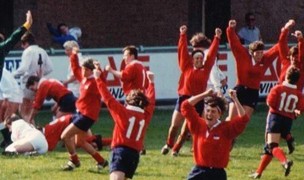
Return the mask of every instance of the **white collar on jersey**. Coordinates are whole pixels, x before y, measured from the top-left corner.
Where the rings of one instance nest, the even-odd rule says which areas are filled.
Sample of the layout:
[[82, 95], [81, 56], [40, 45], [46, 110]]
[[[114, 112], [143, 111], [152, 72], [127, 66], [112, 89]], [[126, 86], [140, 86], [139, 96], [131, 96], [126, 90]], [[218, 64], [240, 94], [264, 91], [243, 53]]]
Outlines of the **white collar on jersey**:
[[286, 81], [283, 81], [282, 85], [283, 84], [285, 86], [293, 89], [297, 89], [297, 85], [295, 85], [291, 84]]
[[126, 109], [139, 112], [144, 113], [144, 110], [139, 107], [130, 105], [128, 105], [127, 104]]

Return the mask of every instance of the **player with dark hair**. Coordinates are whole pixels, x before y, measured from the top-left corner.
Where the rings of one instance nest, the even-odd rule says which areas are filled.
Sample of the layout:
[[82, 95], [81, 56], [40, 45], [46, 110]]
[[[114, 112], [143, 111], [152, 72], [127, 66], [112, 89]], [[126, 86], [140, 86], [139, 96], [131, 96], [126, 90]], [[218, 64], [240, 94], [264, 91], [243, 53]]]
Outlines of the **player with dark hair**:
[[[236, 85], [234, 88], [236, 91], [240, 102], [243, 106], [248, 116], [251, 117], [252, 114], [258, 102], [259, 94], [260, 83], [263, 78], [266, 71], [272, 64], [273, 62], [279, 54], [278, 49], [278, 45], [276, 45], [270, 49], [264, 52], [264, 44], [260, 41], [256, 41], [249, 45], [249, 54], [247, 48], [243, 47], [235, 31], [236, 24], [236, 20], [230, 20], [226, 31], [229, 44], [235, 60], [236, 64], [236, 70], [237, 80]], [[229, 114], [227, 120], [232, 119], [236, 115], [236, 111], [234, 103], [229, 103]]]
[[[205, 91], [207, 86], [207, 82], [209, 78], [210, 73], [215, 61], [218, 49], [220, 39], [222, 32], [219, 28], [215, 28], [215, 35], [212, 43], [209, 50], [205, 63], [203, 63], [204, 57], [205, 55], [203, 51], [199, 49], [195, 49], [192, 53], [190, 57], [189, 56], [188, 46], [186, 33], [188, 28], [184, 25], [180, 27], [180, 37], [178, 45], [178, 61], [181, 72], [178, 88], [178, 94], [179, 96], [173, 113], [166, 143], [162, 148], [161, 153], [164, 155], [168, 153], [170, 149], [174, 146], [175, 139], [178, 133], [178, 131], [184, 122], [184, 118], [180, 112], [180, 107], [182, 102], [192, 96], [200, 93]], [[196, 104], [196, 108], [199, 114], [201, 114], [203, 110], [204, 102], [202, 101]], [[178, 152], [177, 147], [173, 153], [173, 155]]]
[[80, 162], [77, 154], [75, 148], [75, 144], [74, 137], [76, 140], [76, 144], [82, 148], [92, 156], [97, 162], [97, 170], [99, 171], [109, 164], [94, 148], [91, 144], [86, 141], [88, 131], [91, 127], [98, 119], [101, 106], [101, 97], [98, 91], [96, 83], [93, 75], [94, 63], [93, 65], [94, 60], [90, 59], [86, 60], [80, 68], [77, 54], [80, 50], [76, 47], [74, 47], [73, 52], [70, 56], [70, 60], [73, 73], [76, 79], [81, 82], [80, 87], [80, 95], [76, 103], [76, 108], [78, 109], [78, 113], [74, 114], [72, 123], [67, 126], [61, 135], [61, 138], [64, 142], [69, 154], [70, 159], [63, 169], [68, 171], [72, 170], [76, 167], [80, 167]]
[[143, 144], [147, 128], [152, 118], [155, 106], [154, 74], [148, 73], [149, 85], [145, 92], [139, 89], [134, 89], [129, 92], [126, 97], [126, 106], [123, 105], [112, 96], [108, 89], [100, 68], [98, 62], [94, 71], [94, 75], [98, 86], [99, 91], [112, 116], [115, 123], [111, 146], [112, 150], [110, 166], [110, 180], [132, 178], [138, 166], [140, 156], [140, 152], [143, 148]]
[[273, 156], [277, 158], [280, 162], [285, 170], [285, 176], [289, 175], [293, 161], [288, 160], [283, 150], [279, 147], [279, 143], [281, 138], [285, 138], [290, 132], [294, 118], [298, 115], [304, 110], [304, 99], [302, 93], [297, 90], [296, 84], [299, 79], [300, 75], [300, 70], [294, 66], [290, 66], [286, 72], [285, 81], [281, 84], [279, 84], [272, 88], [267, 98], [267, 104], [269, 107], [269, 112], [267, 117], [266, 132], [266, 142], [265, 151], [258, 168], [255, 173], [250, 176], [255, 179], [260, 178], [264, 169], [265, 169], [272, 159]]
[[[238, 99], [235, 91], [231, 91], [228, 93], [235, 104], [238, 114], [230, 121], [221, 121], [220, 118], [225, 112], [227, 103], [223, 97], [216, 96], [212, 89], [206, 91], [195, 96], [193, 96], [183, 102], [181, 108], [181, 113], [186, 119], [188, 127], [193, 138], [193, 148], [195, 165], [188, 177], [189, 180], [209, 179], [216, 180], [226, 180], [227, 176], [224, 168], [228, 165], [230, 149], [233, 140], [244, 131], [249, 119]], [[203, 118], [195, 111], [195, 105], [204, 99], [206, 99]]]
[[110, 65], [106, 66], [105, 70], [111, 73], [116, 77], [120, 79], [122, 83], [122, 88], [126, 96], [133, 89], [138, 89], [145, 90], [148, 86], [147, 71], [145, 67], [143, 66], [142, 62], [138, 61], [138, 52], [135, 46], [131, 45], [130, 45], [123, 48], [123, 59], [126, 66], [123, 70], [119, 71], [114, 70]]
[[30, 76], [27, 81], [26, 86], [29, 89], [35, 92], [35, 98], [33, 104], [33, 108], [31, 112], [29, 117], [29, 121], [30, 123], [34, 123], [34, 118], [43, 104], [45, 99], [49, 97], [53, 98], [55, 102], [55, 104], [52, 109], [56, 117], [57, 118], [64, 115], [69, 114], [75, 113], [76, 111], [75, 103], [77, 99], [73, 94], [71, 91], [70, 91], [65, 87], [64, 87], [62, 83], [55, 79], [49, 79], [41, 78], [37, 76]]

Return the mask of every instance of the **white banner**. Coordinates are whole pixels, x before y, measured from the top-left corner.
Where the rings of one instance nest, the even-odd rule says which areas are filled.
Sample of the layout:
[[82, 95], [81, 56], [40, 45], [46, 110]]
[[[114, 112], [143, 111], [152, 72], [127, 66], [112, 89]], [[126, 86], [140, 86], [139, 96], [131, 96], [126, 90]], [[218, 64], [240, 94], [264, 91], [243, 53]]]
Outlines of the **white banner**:
[[[143, 62], [147, 69], [148, 69], [155, 73], [155, 83], [157, 100], [171, 100], [177, 98], [177, 86], [180, 74], [180, 72], [177, 61], [177, 52], [154, 52], [152, 53], [140, 53], [138, 59]], [[236, 72], [234, 58], [231, 51], [221, 51], [218, 62], [220, 68], [227, 76], [228, 86], [222, 89], [224, 93], [226, 90], [235, 86], [236, 78]], [[69, 61], [67, 55], [56, 55], [50, 57], [54, 65], [54, 70], [50, 76], [59, 80], [66, 80]], [[265, 74], [264, 80], [261, 82], [260, 89], [260, 97], [265, 97], [276, 83], [278, 78], [277, 65], [276, 60]], [[122, 61], [122, 54], [100, 54], [88, 55], [84, 54], [83, 57], [91, 57], [100, 61], [102, 67], [110, 63], [113, 69], [120, 70]], [[106, 74], [106, 78], [108, 82], [110, 91], [117, 99], [124, 100], [124, 95], [120, 86], [120, 81], [111, 74]], [[18, 68], [21, 61], [21, 57], [13, 56], [5, 59], [5, 68], [12, 72]]]

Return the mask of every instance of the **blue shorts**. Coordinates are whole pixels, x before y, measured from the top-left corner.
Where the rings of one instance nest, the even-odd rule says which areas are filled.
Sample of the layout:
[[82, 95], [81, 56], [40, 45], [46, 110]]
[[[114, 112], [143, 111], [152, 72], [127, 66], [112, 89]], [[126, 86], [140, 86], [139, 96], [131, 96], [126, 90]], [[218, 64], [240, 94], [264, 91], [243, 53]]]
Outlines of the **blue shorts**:
[[224, 168], [212, 168], [208, 167], [194, 166], [189, 174], [187, 179], [190, 180], [200, 180], [204, 179], [209, 180], [226, 180], [227, 178], [226, 172], [225, 172]]
[[77, 99], [73, 94], [74, 93], [71, 93], [67, 94], [60, 99], [58, 103], [59, 109], [62, 112], [67, 112], [74, 113], [76, 112], [76, 108], [75, 104]]
[[236, 90], [237, 95], [239, 102], [240, 100], [241, 105], [245, 105], [250, 107], [254, 109], [256, 108], [259, 98], [259, 90], [257, 89], [248, 88], [248, 87], [242, 85], [238, 85], [234, 87], [234, 90]]
[[[184, 95], [180, 95], [177, 100], [175, 108], [175, 110], [181, 113], [181, 106], [182, 102], [186, 100], [192, 96]], [[201, 115], [204, 109], [204, 100], [202, 100], [196, 104], [195, 107], [195, 108], [198, 113], [199, 114]]]
[[82, 130], [86, 132], [87, 131], [89, 130], [94, 123], [95, 121], [90, 118], [85, 116], [80, 113], [77, 113], [72, 116], [72, 123], [77, 127]]
[[267, 117], [267, 121], [266, 130], [267, 133], [280, 133], [282, 138], [286, 138], [287, 135], [290, 134], [291, 129], [293, 120], [291, 118], [285, 117], [284, 116], [272, 113], [269, 113]]
[[110, 173], [112, 173], [114, 171], [120, 171], [125, 173], [125, 177], [128, 178], [132, 179], [133, 176], [137, 168], [139, 161], [139, 153], [137, 150], [124, 146], [119, 146], [112, 149], [110, 160]]

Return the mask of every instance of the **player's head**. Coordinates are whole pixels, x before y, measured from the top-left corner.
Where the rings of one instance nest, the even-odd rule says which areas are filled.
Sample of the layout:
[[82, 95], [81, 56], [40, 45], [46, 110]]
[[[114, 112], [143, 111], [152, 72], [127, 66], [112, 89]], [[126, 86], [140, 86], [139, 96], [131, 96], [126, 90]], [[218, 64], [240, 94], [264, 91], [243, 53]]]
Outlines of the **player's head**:
[[197, 33], [193, 35], [190, 41], [191, 46], [192, 44], [193, 50], [197, 50], [198, 49], [204, 51], [206, 49], [208, 49], [211, 44], [211, 40], [206, 37], [205, 34], [201, 33]]
[[67, 41], [63, 44], [64, 50], [65, 48], [65, 52], [69, 57], [72, 53], [72, 49], [75, 47], [79, 49], [79, 46], [77, 42], [72, 40], [73, 41]]
[[253, 58], [256, 63], [259, 63], [261, 60], [263, 56], [263, 52], [265, 47], [263, 42], [261, 41], [255, 41], [249, 44], [249, 52]]
[[26, 84], [26, 88], [31, 90], [35, 92], [38, 90], [38, 84], [40, 80], [41, 79], [37, 76], [30, 76], [27, 81]]
[[33, 34], [34, 33], [32, 33], [28, 31], [28, 32], [25, 33], [21, 38], [21, 47], [25, 49], [29, 46], [35, 44], [35, 38]]
[[82, 76], [87, 78], [93, 75], [93, 70], [95, 69], [94, 62], [97, 61], [91, 58], [89, 58], [83, 62], [82, 66], [81, 70], [82, 68]]
[[193, 61], [193, 66], [198, 69], [202, 68], [203, 66], [204, 56], [204, 52], [200, 50], [194, 50], [191, 55], [192, 55]]
[[131, 90], [129, 94], [126, 97], [126, 102], [129, 106], [130, 105], [142, 108], [143, 110], [147, 105], [148, 107], [149, 103], [148, 99], [142, 91], [138, 89], [137, 90], [133, 89], [134, 90]]
[[298, 53], [299, 51], [298, 46], [293, 46], [289, 49], [288, 56], [288, 57], [290, 61], [291, 65], [293, 65], [297, 66], [298, 64]]
[[290, 66], [287, 70], [285, 77], [285, 79], [288, 83], [292, 84], [296, 84], [298, 81], [300, 77], [300, 72], [299, 68], [298, 68], [294, 66]]
[[16, 114], [12, 114], [11, 116], [6, 118], [4, 121], [5, 126], [9, 128], [11, 127], [12, 123], [13, 122], [22, 118]]
[[215, 121], [219, 119], [220, 119], [221, 115], [226, 111], [227, 103], [225, 99], [221, 97], [215, 96], [211, 96], [213, 97], [210, 97], [205, 100], [204, 115], [206, 120], [209, 121]]
[[135, 46], [131, 45], [124, 47], [122, 51], [123, 53], [123, 58], [126, 64], [129, 64], [132, 60], [137, 59], [138, 59], [138, 52]]

